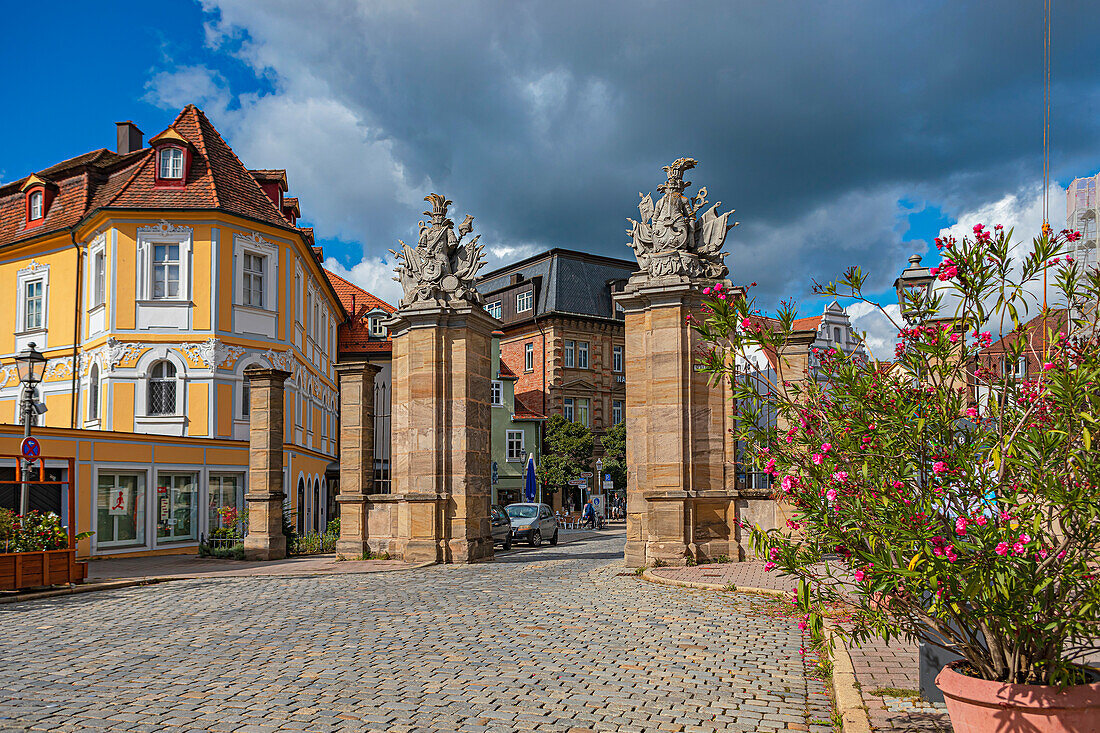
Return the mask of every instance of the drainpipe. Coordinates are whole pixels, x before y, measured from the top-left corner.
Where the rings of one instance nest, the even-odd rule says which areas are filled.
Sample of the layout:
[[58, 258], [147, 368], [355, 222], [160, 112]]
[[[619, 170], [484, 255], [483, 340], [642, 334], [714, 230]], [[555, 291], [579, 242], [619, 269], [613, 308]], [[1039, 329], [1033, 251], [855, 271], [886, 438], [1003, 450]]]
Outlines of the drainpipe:
[[83, 258], [81, 249], [75, 238], [75, 229], [70, 228], [70, 238], [75, 250], [77, 263], [76, 290], [76, 296], [74, 306], [74, 321], [72, 355], [72, 367], [71, 390], [72, 394], [71, 407], [71, 428], [75, 428], [79, 409], [78, 366], [78, 358], [80, 331], [82, 292], [82, 270]]

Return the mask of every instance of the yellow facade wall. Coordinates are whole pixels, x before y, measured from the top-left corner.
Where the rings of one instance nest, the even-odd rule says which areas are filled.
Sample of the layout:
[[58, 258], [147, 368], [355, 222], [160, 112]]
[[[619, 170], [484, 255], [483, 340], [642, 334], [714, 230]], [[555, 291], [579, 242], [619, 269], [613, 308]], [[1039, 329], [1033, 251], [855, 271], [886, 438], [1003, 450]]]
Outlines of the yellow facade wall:
[[117, 285], [117, 293], [114, 299], [115, 309], [115, 326], [120, 329], [134, 329], [136, 324], [136, 277], [125, 274], [137, 272], [136, 253], [136, 225], [121, 225], [116, 228], [117, 238], [115, 270]]
[[233, 399], [232, 397], [233, 389], [231, 385], [219, 384], [216, 387], [216, 418], [217, 422], [215, 427], [216, 437], [230, 437], [232, 429], [232, 417], [233, 413], [232, 408]]
[[204, 383], [190, 383], [188, 387], [188, 435], [206, 437], [209, 432], [209, 392], [208, 385]]
[[135, 384], [126, 382], [121, 382], [113, 385], [112, 424], [112, 430], [126, 432], [132, 432], [134, 427]]

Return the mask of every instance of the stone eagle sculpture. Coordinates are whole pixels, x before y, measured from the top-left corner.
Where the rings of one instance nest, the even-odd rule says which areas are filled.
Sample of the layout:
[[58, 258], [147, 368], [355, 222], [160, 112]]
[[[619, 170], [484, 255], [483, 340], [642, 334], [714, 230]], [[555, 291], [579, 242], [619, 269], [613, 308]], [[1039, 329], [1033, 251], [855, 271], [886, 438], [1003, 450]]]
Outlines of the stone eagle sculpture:
[[431, 193], [424, 200], [430, 202], [432, 209], [423, 213], [430, 217], [430, 225], [420, 220], [418, 242], [414, 249], [400, 240], [401, 252], [390, 250], [397, 260], [395, 281], [400, 283], [405, 293], [398, 306], [404, 308], [419, 302], [456, 305], [463, 303], [479, 306], [484, 306], [484, 297], [473, 287], [477, 273], [485, 263], [483, 256], [483, 246], [478, 244], [480, 234], [464, 244], [462, 239], [472, 231], [473, 216], [467, 215], [455, 235], [454, 222], [447, 218], [447, 211], [452, 202], [439, 194]]
[[649, 194], [640, 194], [639, 210], [643, 221], [628, 220], [633, 226], [628, 232], [632, 237], [631, 243], [641, 269], [651, 278], [680, 277], [719, 279], [729, 274], [723, 258], [728, 253], [721, 251], [728, 231], [738, 223], [727, 225], [727, 219], [733, 211], [717, 214], [718, 202], [700, 214], [706, 204], [707, 189], [703, 186], [691, 200], [683, 195], [683, 190], [692, 183], [683, 179], [684, 172], [697, 166], [692, 158], [680, 158], [664, 168], [668, 180], [657, 188], [664, 193], [655, 205]]

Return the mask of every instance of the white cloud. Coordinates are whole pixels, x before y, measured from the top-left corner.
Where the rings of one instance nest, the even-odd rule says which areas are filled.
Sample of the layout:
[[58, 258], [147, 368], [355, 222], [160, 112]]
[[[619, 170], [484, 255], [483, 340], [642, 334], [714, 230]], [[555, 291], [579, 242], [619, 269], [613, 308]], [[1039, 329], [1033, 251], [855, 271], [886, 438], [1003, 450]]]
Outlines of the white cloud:
[[394, 265], [387, 260], [374, 258], [365, 258], [353, 265], [350, 269], [334, 258], [329, 257], [324, 260], [324, 267], [339, 276], [360, 287], [391, 305], [396, 306], [403, 294], [399, 285], [393, 280], [394, 274]]
[[851, 319], [853, 327], [858, 333], [865, 333], [866, 345], [874, 357], [880, 359], [893, 359], [898, 327], [901, 323], [900, 308], [896, 303], [885, 305], [886, 314], [876, 307], [868, 303], [860, 301], [847, 305], [846, 310]]

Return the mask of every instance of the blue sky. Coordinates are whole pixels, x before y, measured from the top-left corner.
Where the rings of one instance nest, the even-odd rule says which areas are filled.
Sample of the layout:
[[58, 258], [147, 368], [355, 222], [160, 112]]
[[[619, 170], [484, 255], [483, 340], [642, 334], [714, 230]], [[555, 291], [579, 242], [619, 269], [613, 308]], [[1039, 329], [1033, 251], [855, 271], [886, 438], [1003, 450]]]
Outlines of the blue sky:
[[[876, 3], [871, 0], [799, 4], [797, 11], [774, 4], [720, 1], [683, 4], [610, 0], [604, 3], [403, 2], [179, 1], [158, 3], [54, 3], [46, 27], [37, 8], [19, 4], [5, 10], [10, 29], [0, 56], [10, 69], [34, 69], [7, 77], [12, 113], [0, 119], [6, 145], [0, 153], [0, 181], [14, 180], [73, 155], [114, 144], [114, 121], [132, 118], [148, 136], [160, 132], [189, 101], [201, 106], [249, 167], [287, 168], [291, 195], [299, 195], [304, 221], [316, 227], [331, 267], [384, 298], [395, 299], [388, 249], [415, 233], [426, 192], [439, 191], [455, 201], [455, 215], [474, 214], [493, 266], [557, 245], [630, 258], [623, 231], [642, 191], [654, 192], [664, 164], [683, 155], [700, 160], [690, 177], [742, 223], [728, 235], [730, 275], [737, 282], [757, 281], [763, 307], [793, 296], [811, 314], [825, 305], [808, 293], [811, 279], [828, 280], [853, 263], [872, 273], [876, 290], [888, 299], [890, 283], [913, 251], [923, 252], [942, 228], [991, 218], [1024, 231], [1036, 229], [1040, 186], [1042, 3], [1037, 0], [1003, 0], [992, 15], [981, 2]], [[1100, 171], [1100, 70], [1079, 60], [1095, 55], [1091, 29], [1100, 19], [1096, 3], [1064, 0], [1054, 8], [1054, 175], [1061, 182]], [[860, 326], [886, 339], [881, 323], [859, 312]], [[1060, 190], [1051, 190], [1055, 226], [1065, 208]]]

